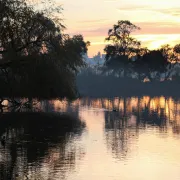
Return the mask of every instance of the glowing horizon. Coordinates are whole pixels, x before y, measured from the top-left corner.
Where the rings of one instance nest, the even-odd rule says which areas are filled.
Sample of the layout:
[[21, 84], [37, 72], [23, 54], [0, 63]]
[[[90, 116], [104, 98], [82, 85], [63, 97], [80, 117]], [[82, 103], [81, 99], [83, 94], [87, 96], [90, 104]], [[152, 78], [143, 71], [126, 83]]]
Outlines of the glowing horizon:
[[176, 0], [173, 0], [170, 2], [166, 0], [150, 1], [144, 0], [146, 1], [137, 0], [133, 1], [129, 0], [90, 0], [92, 1], [84, 0], [85, 1], [78, 0], [74, 1], [68, 0], [64, 0], [60, 1], [56, 0], [57, 2], [62, 4], [64, 9], [63, 14], [64, 22], [67, 28], [66, 32], [72, 35], [75, 34], [82, 34], [85, 40], [91, 42], [91, 46], [89, 48], [88, 55], [91, 57], [99, 51], [102, 53], [106, 43], [104, 41], [107, 36], [108, 30], [119, 20], [128, 20], [141, 28], [141, 30], [134, 33], [135, 37], [142, 42], [142, 46], [147, 47], [150, 49], [156, 49], [164, 44], [168, 44], [173, 45], [180, 42], [180, 1]]

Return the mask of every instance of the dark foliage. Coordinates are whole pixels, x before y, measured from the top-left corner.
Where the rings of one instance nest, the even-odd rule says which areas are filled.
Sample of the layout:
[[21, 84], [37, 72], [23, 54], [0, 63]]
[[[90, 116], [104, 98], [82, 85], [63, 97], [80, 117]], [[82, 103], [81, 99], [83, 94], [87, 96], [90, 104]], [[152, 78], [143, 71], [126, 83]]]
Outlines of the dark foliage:
[[[44, 97], [48, 98], [57, 97], [65, 97], [72, 98], [76, 96], [77, 92], [75, 84], [75, 76], [79, 69], [85, 65], [83, 58], [83, 54], [87, 52], [87, 47], [89, 43], [84, 42], [82, 35], [76, 35], [72, 37], [63, 33], [64, 26], [59, 21], [47, 16], [48, 13], [40, 11], [36, 11], [30, 6], [28, 6], [25, 0], [0, 0], [0, 13], [0, 54], [1, 58], [0, 63], [0, 78], [1, 88], [0, 92], [1, 96], [7, 96]], [[57, 10], [61, 12], [61, 9]]]

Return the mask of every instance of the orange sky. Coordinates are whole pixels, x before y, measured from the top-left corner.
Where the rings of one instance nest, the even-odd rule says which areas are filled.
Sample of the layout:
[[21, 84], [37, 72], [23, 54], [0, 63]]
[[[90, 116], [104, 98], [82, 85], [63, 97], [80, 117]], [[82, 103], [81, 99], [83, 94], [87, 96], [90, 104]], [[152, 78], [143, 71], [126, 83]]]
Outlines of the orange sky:
[[108, 29], [112, 28], [113, 24], [116, 24], [118, 20], [129, 20], [133, 23], [141, 27], [140, 31], [136, 32], [135, 36], [137, 39], [142, 41], [143, 46], [146, 46], [151, 49], [154, 48], [158, 48], [160, 45], [169, 43], [173, 45], [180, 42], [180, 0], [143, 0], [101, 0], [56, 0], [57, 2], [62, 4], [64, 9], [63, 14], [64, 22], [67, 27], [66, 32], [72, 34], [80, 34], [84, 35], [85, 40], [89, 40], [91, 42], [91, 46], [89, 49], [88, 55], [91, 56], [95, 55], [99, 51], [103, 52], [105, 44], [104, 40], [107, 35]]

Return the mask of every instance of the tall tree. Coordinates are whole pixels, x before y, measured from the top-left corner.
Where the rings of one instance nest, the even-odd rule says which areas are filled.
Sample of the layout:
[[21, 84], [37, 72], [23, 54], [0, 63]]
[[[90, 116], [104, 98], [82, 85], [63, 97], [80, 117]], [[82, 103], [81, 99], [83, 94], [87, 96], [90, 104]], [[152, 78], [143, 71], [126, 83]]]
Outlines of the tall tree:
[[139, 49], [141, 44], [140, 42], [131, 36], [131, 32], [132, 33], [137, 30], [140, 30], [140, 28], [129, 21], [125, 20], [126, 21], [122, 20], [121, 21], [117, 21], [119, 22], [113, 26], [113, 28], [108, 31], [108, 36], [105, 40], [112, 43], [106, 46], [104, 50], [106, 54], [106, 65], [110, 71], [116, 72], [120, 75], [124, 70], [124, 75], [125, 76], [128, 74], [125, 71], [129, 71], [131, 68], [131, 66], [128, 61], [130, 57], [137, 54], [137, 49]]
[[113, 26], [113, 28], [108, 31], [108, 36], [106, 39], [106, 41], [108, 41], [112, 43], [113, 44], [108, 45], [105, 47], [105, 51], [107, 55], [107, 59], [108, 58], [115, 55], [115, 56], [120, 55], [131, 55], [134, 51], [134, 49], [136, 49], [140, 47], [141, 43], [137, 40], [131, 36], [131, 33], [137, 30], [141, 30], [139, 29], [141, 28], [133, 24], [129, 21], [125, 20], [126, 21], [122, 20], [121, 21], [117, 21], [119, 22]]
[[39, 96], [48, 97], [52, 96], [65, 97], [73, 97], [76, 95], [75, 80], [75, 76], [80, 67], [84, 66], [83, 54], [86, 54], [89, 42], [85, 43], [82, 35], [76, 35], [72, 37], [66, 34], [63, 34], [64, 27], [61, 22], [56, 19], [50, 18], [53, 16], [48, 16], [47, 12], [36, 10], [27, 4], [25, 0], [1, 0], [0, 3], [0, 54], [2, 59], [0, 61], [0, 83], [3, 84], [4, 92], [7, 97], [10, 94], [14, 96]]

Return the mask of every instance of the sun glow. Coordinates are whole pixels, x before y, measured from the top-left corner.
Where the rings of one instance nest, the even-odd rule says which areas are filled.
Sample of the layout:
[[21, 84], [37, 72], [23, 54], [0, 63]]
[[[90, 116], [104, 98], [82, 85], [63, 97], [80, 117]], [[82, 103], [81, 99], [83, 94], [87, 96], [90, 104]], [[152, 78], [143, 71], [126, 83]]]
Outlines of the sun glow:
[[[160, 48], [161, 46], [165, 44], [170, 44], [171, 46], [175, 46], [173, 45], [180, 43], [180, 34], [138, 34], [133, 36], [134, 37], [142, 43], [142, 47], [146, 47], [151, 50]], [[103, 36], [99, 37], [95, 37], [89, 39], [91, 39], [91, 45], [88, 50], [88, 54], [91, 58], [92, 57], [99, 51], [102, 53], [104, 53], [104, 47], [109, 43], [104, 41], [105, 37], [101, 37]], [[87, 37], [86, 39], [88, 39]]]
[[172, 46], [180, 42], [180, 34], [158, 34], [154, 35], [152, 34], [149, 34], [145, 35], [137, 35], [136, 38], [142, 42], [142, 45], [147, 47], [152, 50], [152, 49], [156, 49], [160, 47], [165, 44], [170, 44]]

